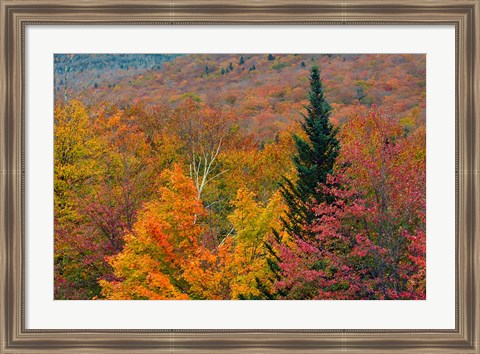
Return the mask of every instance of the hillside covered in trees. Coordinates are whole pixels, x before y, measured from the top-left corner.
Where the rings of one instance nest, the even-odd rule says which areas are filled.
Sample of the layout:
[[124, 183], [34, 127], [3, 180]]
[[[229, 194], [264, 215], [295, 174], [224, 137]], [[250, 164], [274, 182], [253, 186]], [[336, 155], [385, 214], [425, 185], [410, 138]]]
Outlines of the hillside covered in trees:
[[425, 299], [426, 280], [425, 179], [425, 55], [198, 54], [178, 55], [98, 55], [56, 55], [55, 60], [55, 299]]

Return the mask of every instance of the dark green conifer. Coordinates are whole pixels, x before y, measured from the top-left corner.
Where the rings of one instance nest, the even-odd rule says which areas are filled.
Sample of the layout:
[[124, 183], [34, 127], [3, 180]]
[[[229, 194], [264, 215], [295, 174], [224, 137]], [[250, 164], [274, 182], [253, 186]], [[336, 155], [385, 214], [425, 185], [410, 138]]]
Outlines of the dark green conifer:
[[317, 187], [326, 184], [328, 174], [333, 174], [333, 167], [340, 150], [340, 146], [336, 136], [338, 129], [333, 126], [329, 119], [331, 112], [331, 107], [325, 99], [323, 85], [321, 81], [318, 66], [314, 65], [310, 73], [310, 89], [308, 93], [309, 103], [305, 106], [306, 112], [303, 116], [302, 128], [306, 135], [306, 139], [297, 135], [293, 135], [296, 148], [296, 152], [292, 158], [297, 172], [297, 178], [295, 182], [285, 177], [281, 187], [281, 192], [287, 207], [286, 219], [283, 220], [283, 225], [290, 235], [295, 235], [304, 239], [308, 239], [310, 233], [303, 226], [311, 224], [315, 216], [310, 206], [312, 202], [320, 203], [326, 201], [323, 191]]
[[[318, 187], [326, 184], [327, 176], [333, 173], [333, 166], [341, 148], [336, 136], [338, 129], [333, 126], [329, 119], [331, 108], [324, 96], [324, 89], [318, 68], [315, 64], [310, 71], [310, 88], [308, 93], [309, 103], [305, 106], [306, 114], [302, 114], [303, 120], [301, 124], [306, 136], [306, 140], [298, 135], [293, 135], [296, 151], [292, 158], [297, 172], [297, 180], [293, 181], [285, 177], [280, 187], [280, 191], [287, 206], [286, 218], [282, 219], [283, 227], [291, 237], [299, 237], [307, 242], [314, 236], [306, 227], [314, 221], [315, 215], [311, 207], [312, 202], [331, 202]], [[287, 294], [268, 290], [277, 281], [282, 279], [281, 269], [279, 265], [282, 262], [273, 244], [282, 244], [281, 236], [278, 230], [273, 230], [274, 243], [266, 243], [268, 254], [267, 262], [272, 272], [272, 277], [269, 281], [270, 286], [257, 280], [257, 287], [265, 299], [273, 299], [284, 296]]]

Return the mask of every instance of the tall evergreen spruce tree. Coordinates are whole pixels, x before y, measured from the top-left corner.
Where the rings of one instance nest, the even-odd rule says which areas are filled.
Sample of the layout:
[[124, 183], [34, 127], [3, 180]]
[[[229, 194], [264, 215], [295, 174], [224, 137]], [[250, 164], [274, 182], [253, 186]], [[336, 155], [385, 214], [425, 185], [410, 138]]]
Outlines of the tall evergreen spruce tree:
[[290, 236], [297, 236], [307, 241], [311, 234], [303, 226], [311, 224], [315, 217], [310, 205], [313, 200], [319, 203], [326, 201], [323, 192], [318, 189], [319, 184], [325, 184], [329, 173], [333, 173], [333, 167], [340, 150], [339, 142], [336, 137], [338, 129], [333, 126], [329, 119], [331, 112], [331, 108], [324, 96], [324, 88], [320, 78], [319, 68], [315, 64], [310, 71], [310, 89], [308, 93], [309, 103], [305, 106], [306, 114], [302, 114], [303, 119], [302, 128], [306, 135], [306, 139], [293, 134], [296, 150], [293, 160], [297, 173], [297, 178], [295, 182], [285, 177], [280, 189], [287, 207], [286, 219], [283, 220], [283, 225]]
[[[327, 176], [333, 172], [333, 167], [340, 150], [340, 144], [336, 137], [338, 129], [333, 126], [329, 119], [331, 112], [331, 108], [324, 96], [324, 88], [320, 78], [319, 67], [315, 65], [311, 68], [310, 77], [310, 88], [308, 93], [309, 103], [305, 106], [306, 114], [302, 114], [303, 119], [302, 128], [306, 136], [306, 140], [297, 135], [293, 135], [296, 148], [296, 152], [292, 158], [297, 172], [297, 178], [295, 182], [285, 177], [280, 190], [287, 207], [286, 218], [282, 219], [283, 227], [292, 238], [296, 236], [306, 241], [315, 236], [304, 227], [314, 222], [315, 216], [310, 204], [313, 200], [318, 203], [325, 202], [331, 202], [318, 187], [327, 182]], [[267, 261], [275, 278], [270, 279], [272, 283], [281, 279], [281, 271], [279, 264], [281, 260], [272, 244], [267, 243], [266, 247], [269, 254]], [[257, 287], [264, 298], [273, 299], [287, 294], [270, 292], [267, 286], [257, 279]], [[277, 230], [272, 230], [277, 243], [281, 243], [281, 236]]]

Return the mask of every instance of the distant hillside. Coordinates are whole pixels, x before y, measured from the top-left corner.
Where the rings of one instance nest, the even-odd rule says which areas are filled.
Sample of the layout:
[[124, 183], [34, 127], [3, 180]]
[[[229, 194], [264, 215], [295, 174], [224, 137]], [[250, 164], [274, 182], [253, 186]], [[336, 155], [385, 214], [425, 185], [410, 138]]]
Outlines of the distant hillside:
[[135, 75], [146, 70], [159, 69], [164, 63], [173, 59], [179, 55], [171, 54], [55, 54], [54, 58], [55, 86], [55, 92], [58, 99], [64, 93], [65, 87], [74, 91], [79, 92], [90, 87], [104, 84], [108, 85], [121, 78]]
[[[175, 105], [188, 97], [218, 106], [235, 114], [243, 123], [243, 127], [255, 133], [260, 140], [271, 140], [279, 131], [291, 128], [298, 120], [306, 100], [309, 70], [315, 62], [320, 66], [322, 79], [326, 89], [326, 96], [333, 109], [332, 120], [339, 124], [347, 120], [358, 106], [369, 107], [374, 104], [400, 119], [408, 130], [425, 123], [425, 103], [426, 61], [425, 55], [399, 54], [358, 55], [276, 54], [194, 54], [181, 56], [169, 55], [155, 55], [141, 56], [133, 55], [111, 56], [107, 55], [75, 56], [76, 68], [71, 72], [72, 82], [67, 88], [69, 98], [77, 97], [94, 109], [99, 105], [106, 104], [122, 107], [141, 102], [149, 106], [161, 104]], [[56, 99], [63, 99], [65, 86], [62, 82], [68, 56], [59, 57], [56, 67]]]

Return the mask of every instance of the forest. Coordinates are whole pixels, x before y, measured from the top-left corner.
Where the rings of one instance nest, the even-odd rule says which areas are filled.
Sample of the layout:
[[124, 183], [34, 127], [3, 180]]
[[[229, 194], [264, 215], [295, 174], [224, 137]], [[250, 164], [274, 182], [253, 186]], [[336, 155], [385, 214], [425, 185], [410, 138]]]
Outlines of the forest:
[[185, 54], [179, 55], [55, 54], [54, 161], [54, 299], [59, 300], [168, 300], [342, 300], [426, 300], [426, 56], [414, 54]]

